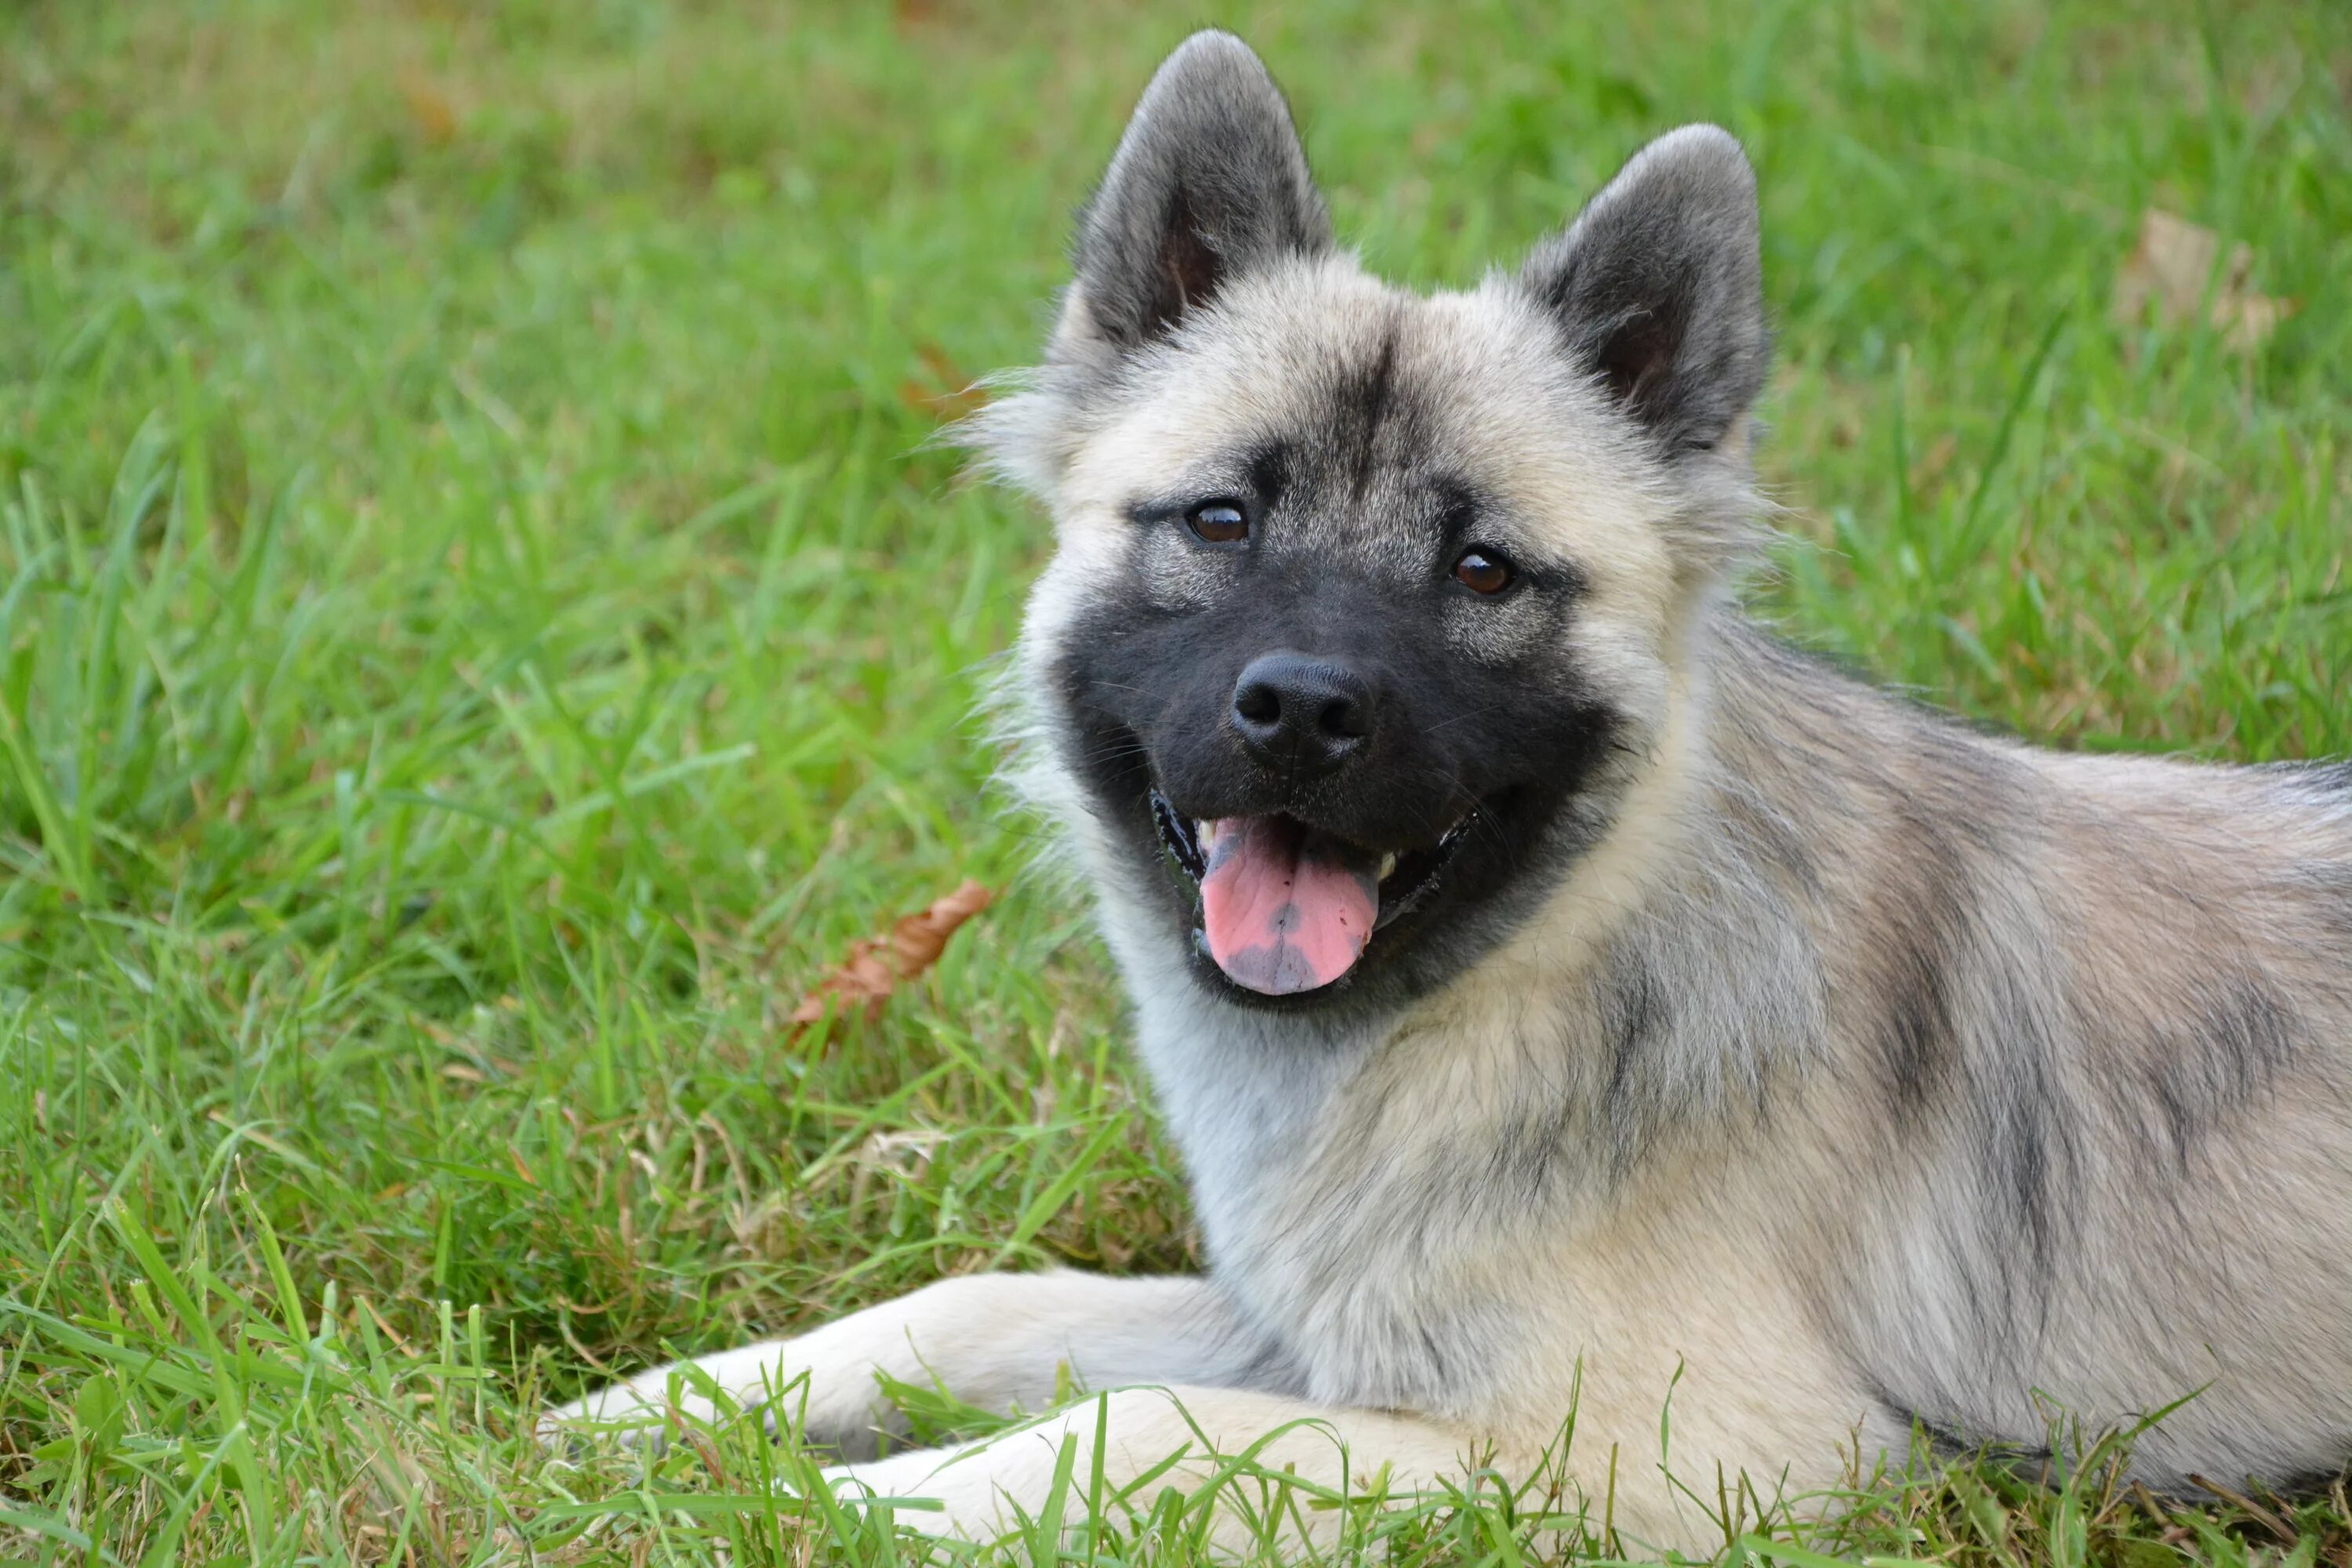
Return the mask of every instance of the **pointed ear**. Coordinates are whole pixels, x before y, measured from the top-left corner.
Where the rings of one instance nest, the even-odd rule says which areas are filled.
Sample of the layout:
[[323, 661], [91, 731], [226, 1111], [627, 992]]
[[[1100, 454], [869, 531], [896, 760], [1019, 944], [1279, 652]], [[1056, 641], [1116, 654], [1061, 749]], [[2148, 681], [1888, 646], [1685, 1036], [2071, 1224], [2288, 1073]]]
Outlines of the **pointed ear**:
[[1521, 283], [1557, 318], [1572, 350], [1671, 457], [1713, 447], [1747, 411], [1762, 386], [1769, 357], [1761, 296], [1759, 219], [1754, 174], [1737, 140], [1717, 126], [1685, 126], [1647, 143], [1562, 233], [1538, 246], [1522, 267]]
[[1229, 280], [1279, 257], [1319, 255], [1332, 246], [1329, 221], [1280, 91], [1255, 53], [1231, 34], [1205, 30], [1192, 36], [1162, 63], [1140, 101], [1103, 181], [1080, 218], [1075, 258], [1076, 280], [1063, 317], [1059, 338], [1102, 341], [1123, 352], [1171, 331], [1186, 312], [1208, 303]]

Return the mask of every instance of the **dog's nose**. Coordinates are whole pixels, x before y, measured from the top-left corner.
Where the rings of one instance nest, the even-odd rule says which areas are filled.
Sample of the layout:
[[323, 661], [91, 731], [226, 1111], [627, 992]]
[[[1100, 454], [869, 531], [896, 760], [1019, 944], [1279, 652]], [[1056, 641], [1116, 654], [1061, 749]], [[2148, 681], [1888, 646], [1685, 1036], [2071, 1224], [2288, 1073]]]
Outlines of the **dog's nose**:
[[1249, 752], [1259, 763], [1299, 776], [1315, 776], [1333, 771], [1364, 745], [1373, 732], [1376, 701], [1373, 689], [1364, 678], [1343, 663], [1286, 650], [1260, 656], [1244, 669], [1234, 688], [1230, 721]]

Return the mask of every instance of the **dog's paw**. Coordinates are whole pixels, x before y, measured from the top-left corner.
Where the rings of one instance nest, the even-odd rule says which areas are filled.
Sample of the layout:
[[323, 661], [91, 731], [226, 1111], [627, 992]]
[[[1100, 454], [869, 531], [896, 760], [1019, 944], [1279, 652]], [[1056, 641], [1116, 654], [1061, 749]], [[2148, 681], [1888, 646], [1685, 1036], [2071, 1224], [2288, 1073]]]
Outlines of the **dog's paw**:
[[895, 1523], [929, 1536], [955, 1536], [983, 1542], [1003, 1531], [999, 1494], [982, 1465], [951, 1466], [957, 1450], [927, 1449], [905, 1451], [882, 1458], [827, 1467], [820, 1473], [825, 1487], [841, 1504], [854, 1508], [888, 1504]]
[[769, 1439], [781, 1437], [788, 1426], [800, 1442], [853, 1461], [875, 1455], [881, 1432], [899, 1425], [896, 1413], [878, 1394], [871, 1364], [855, 1360], [821, 1370], [796, 1344], [772, 1342], [645, 1370], [543, 1413], [535, 1428], [541, 1442], [556, 1451], [577, 1452], [592, 1445], [608, 1443], [658, 1451], [690, 1433], [733, 1427], [755, 1415]]
[[601, 1443], [657, 1453], [665, 1451], [674, 1438], [693, 1426], [710, 1426], [725, 1417], [714, 1400], [686, 1388], [671, 1389], [667, 1379], [661, 1387], [643, 1387], [633, 1382], [615, 1383], [583, 1397], [542, 1412], [534, 1428], [538, 1440], [548, 1451], [575, 1455]]

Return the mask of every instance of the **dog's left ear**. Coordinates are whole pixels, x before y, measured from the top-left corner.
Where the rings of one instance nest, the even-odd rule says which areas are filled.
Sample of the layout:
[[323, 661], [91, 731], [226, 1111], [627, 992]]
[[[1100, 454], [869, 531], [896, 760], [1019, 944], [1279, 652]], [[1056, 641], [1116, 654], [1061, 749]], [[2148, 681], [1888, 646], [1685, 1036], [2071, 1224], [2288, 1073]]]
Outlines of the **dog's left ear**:
[[1769, 353], [1760, 288], [1759, 226], [1754, 174], [1738, 141], [1719, 127], [1697, 123], [1671, 132], [1643, 147], [1561, 233], [1538, 246], [1523, 266], [1520, 282], [1556, 317], [1574, 353], [1671, 458], [1714, 447], [1748, 409], [1764, 382]]
[[1172, 331], [1188, 312], [1207, 305], [1232, 279], [1282, 257], [1319, 255], [1332, 245], [1330, 224], [1281, 92], [1257, 56], [1235, 36], [1213, 30], [1193, 34], [1163, 62], [1141, 99], [1099, 187], [1081, 216], [1074, 257], [1076, 276], [1057, 335], [1058, 347], [1083, 351], [1103, 344], [1125, 353]]

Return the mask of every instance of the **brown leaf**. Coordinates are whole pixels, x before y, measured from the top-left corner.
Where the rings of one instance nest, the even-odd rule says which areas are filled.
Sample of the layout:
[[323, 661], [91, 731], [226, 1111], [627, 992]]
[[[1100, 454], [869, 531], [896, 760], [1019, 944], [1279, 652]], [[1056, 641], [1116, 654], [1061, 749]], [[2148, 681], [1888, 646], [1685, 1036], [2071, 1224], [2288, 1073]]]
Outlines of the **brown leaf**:
[[[2194, 318], [2211, 281], [2212, 298], [2205, 318], [2231, 349], [2244, 353], [2256, 350], [2297, 307], [2298, 301], [2264, 295], [2249, 287], [2254, 255], [2242, 241], [2220, 258], [2220, 237], [2211, 230], [2158, 208], [2144, 212], [2137, 244], [2118, 271], [2113, 304], [2114, 319], [2121, 325], [2136, 324], [2152, 301], [2159, 322], [2175, 326]], [[2219, 277], [2214, 276], [2217, 258], [2222, 262]]]
[[928, 341], [917, 345], [916, 352], [931, 378], [929, 384], [910, 377], [901, 382], [898, 394], [902, 405], [914, 413], [928, 413], [946, 423], [971, 415], [988, 402], [988, 393], [936, 342]]
[[992, 890], [977, 881], [968, 880], [921, 911], [900, 918], [887, 934], [855, 942], [843, 963], [803, 994], [788, 1018], [796, 1026], [822, 1020], [828, 1013], [844, 1014], [859, 1007], [873, 1017], [898, 985], [917, 977], [936, 963], [952, 932], [992, 901]]
[[452, 141], [457, 130], [457, 113], [449, 97], [423, 74], [410, 70], [403, 76], [398, 85], [412, 120], [426, 141], [439, 145]]
[[962, 369], [936, 341], [927, 340], [917, 345], [916, 353], [936, 379], [950, 385], [967, 385], [974, 379]]

